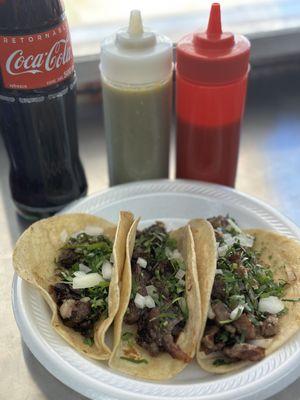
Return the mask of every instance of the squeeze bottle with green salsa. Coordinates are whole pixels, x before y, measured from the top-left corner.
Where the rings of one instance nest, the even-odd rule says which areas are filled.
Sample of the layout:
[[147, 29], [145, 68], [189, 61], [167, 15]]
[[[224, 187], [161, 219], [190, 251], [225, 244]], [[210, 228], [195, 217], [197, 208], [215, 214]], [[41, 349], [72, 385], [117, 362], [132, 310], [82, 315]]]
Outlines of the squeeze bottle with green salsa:
[[105, 131], [108, 159], [110, 185], [114, 185], [134, 181], [150, 179], [168, 178], [169, 172], [169, 156], [172, 101], [172, 42], [166, 37], [147, 30], [143, 26], [140, 11], [132, 10], [130, 17], [129, 26], [118, 31], [113, 35], [105, 39], [101, 47], [101, 60], [100, 67], [102, 83]]

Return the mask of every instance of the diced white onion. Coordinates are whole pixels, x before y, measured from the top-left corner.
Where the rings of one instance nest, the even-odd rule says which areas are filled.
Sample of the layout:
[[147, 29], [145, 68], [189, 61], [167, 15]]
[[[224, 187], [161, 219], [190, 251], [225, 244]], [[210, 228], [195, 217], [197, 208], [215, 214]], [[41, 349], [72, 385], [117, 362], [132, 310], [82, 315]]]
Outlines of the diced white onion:
[[62, 242], [66, 242], [68, 238], [68, 234], [66, 230], [64, 230], [60, 233], [60, 237]]
[[173, 251], [169, 248], [168, 247], [165, 249], [165, 253], [168, 258], [168, 259], [172, 260], [172, 259], [176, 260], [183, 261], [183, 258], [181, 254], [178, 250], [178, 249], [173, 250]]
[[85, 298], [82, 298], [79, 300], [85, 303], [90, 301], [90, 297], [83, 297]]
[[85, 273], [87, 273], [91, 271], [91, 269], [87, 266], [84, 264], [80, 263], [79, 266], [79, 271], [81, 271]]
[[157, 290], [155, 286], [153, 285], [148, 285], [150, 286], [146, 286], [146, 290], [148, 295], [152, 297], [156, 295], [157, 295]]
[[86, 274], [79, 276], [75, 276], [73, 279], [73, 289], [83, 289], [93, 287], [98, 285], [103, 279], [101, 275], [97, 273], [88, 273], [90, 274]]
[[230, 319], [234, 321], [234, 320], [238, 319], [241, 315], [244, 309], [244, 305], [239, 305], [231, 311], [230, 315]]
[[152, 297], [148, 295], [146, 296], [145, 297], [145, 306], [148, 308], [153, 308], [155, 307], [155, 303]]
[[216, 269], [215, 274], [216, 275], [223, 275], [223, 270], [221, 269]]
[[237, 238], [242, 246], [247, 247], [252, 247], [254, 242], [254, 237], [250, 235], [240, 234], [242, 235], [237, 236]]
[[145, 297], [141, 295], [138, 293], [137, 292], [134, 300], [134, 302], [137, 308], [142, 309], [145, 307]]
[[71, 237], [73, 238], [77, 238], [79, 235], [84, 233], [89, 235], [91, 236], [95, 236], [99, 235], [103, 233], [103, 229], [99, 227], [95, 226], [86, 226], [84, 230], [78, 231], [72, 234]]
[[224, 245], [220, 246], [218, 248], [218, 256], [221, 257], [225, 256], [226, 253], [229, 247], [230, 246]]
[[185, 276], [185, 271], [181, 269], [179, 269], [176, 274], [175, 277], [180, 280]]
[[101, 235], [103, 233], [103, 229], [102, 228], [97, 226], [90, 225], [85, 227], [84, 232], [85, 233], [89, 235], [94, 236]]
[[176, 249], [173, 251], [172, 258], [174, 259], [181, 260], [182, 262], [183, 258], [181, 254], [178, 249]]
[[238, 225], [231, 219], [229, 217], [227, 220], [228, 222], [236, 232], [240, 233], [242, 232]]
[[260, 312], [267, 312], [271, 314], [276, 314], [280, 312], [284, 309], [284, 305], [283, 303], [278, 297], [274, 296], [268, 296], [270, 297], [262, 298], [259, 301], [258, 308]]
[[223, 257], [226, 253], [229, 248], [235, 243], [240, 242], [241, 246], [248, 247], [252, 247], [254, 242], [254, 237], [250, 235], [247, 235], [242, 232], [236, 236], [230, 235], [232, 234], [227, 233], [223, 235], [224, 240], [223, 244], [218, 246], [217, 248], [218, 254], [219, 257]]
[[86, 275], [87, 274], [83, 271], [79, 271], [81, 270], [74, 272], [74, 274], [73, 275], [77, 277]]
[[168, 259], [169, 258], [170, 259], [171, 258], [173, 253], [171, 249], [167, 247], [166, 246], [165, 253]]
[[228, 246], [229, 247], [231, 247], [236, 241], [236, 237], [235, 237], [230, 234], [224, 234], [224, 244]]
[[178, 283], [182, 286], [185, 286], [185, 281], [182, 279], [178, 279]]
[[137, 262], [138, 265], [142, 268], [146, 268], [147, 266], [147, 260], [143, 259], [145, 258], [138, 257]]
[[211, 306], [211, 304], [209, 304], [208, 313], [208, 317], [209, 319], [213, 319], [215, 318], [215, 314]]
[[112, 270], [113, 266], [112, 265], [109, 261], [105, 261], [102, 266], [102, 275], [105, 280], [110, 280], [112, 275]]
[[253, 345], [265, 348], [267, 348], [272, 341], [272, 339], [253, 339], [255, 340], [250, 340], [247, 342]]
[[83, 233], [85, 232], [83, 231], [78, 231], [74, 233], [69, 237], [74, 238], [78, 238], [76, 237]]

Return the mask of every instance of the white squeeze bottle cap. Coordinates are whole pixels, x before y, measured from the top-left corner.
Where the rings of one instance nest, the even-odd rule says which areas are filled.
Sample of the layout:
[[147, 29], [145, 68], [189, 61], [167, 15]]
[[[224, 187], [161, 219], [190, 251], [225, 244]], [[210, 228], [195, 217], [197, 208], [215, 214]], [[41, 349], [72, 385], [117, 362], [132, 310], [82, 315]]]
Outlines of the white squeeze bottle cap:
[[101, 56], [100, 69], [103, 76], [110, 81], [124, 85], [140, 85], [163, 81], [170, 78], [172, 70], [172, 43], [170, 39], [163, 35], [157, 34], [144, 28], [142, 21], [140, 10], [132, 10], [130, 16], [129, 26], [119, 30], [114, 34], [104, 39], [101, 48]]

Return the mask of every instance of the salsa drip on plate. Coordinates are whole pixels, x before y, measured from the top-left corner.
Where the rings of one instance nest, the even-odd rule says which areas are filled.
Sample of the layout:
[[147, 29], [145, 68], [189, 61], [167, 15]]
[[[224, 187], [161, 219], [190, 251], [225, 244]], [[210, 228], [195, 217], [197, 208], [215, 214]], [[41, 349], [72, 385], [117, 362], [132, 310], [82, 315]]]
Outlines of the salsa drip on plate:
[[221, 365], [241, 360], [254, 361], [260, 361], [265, 355], [265, 349], [269, 339], [279, 333], [279, 318], [286, 311], [283, 303], [280, 299], [284, 296], [286, 281], [275, 282], [272, 271], [258, 262], [258, 254], [253, 251], [254, 237], [243, 233], [232, 218], [219, 216], [208, 220], [213, 226], [217, 243], [218, 256], [216, 273], [213, 286], [207, 322], [200, 349], [207, 354], [213, 353], [217, 357], [213, 365]]
[[113, 243], [105, 236], [101, 234], [83, 232], [79, 232], [71, 236], [60, 250], [57, 259], [55, 260], [58, 267], [57, 272], [60, 281], [50, 288], [50, 292], [58, 307], [59, 314], [64, 324], [69, 327], [81, 333], [84, 338], [84, 342], [89, 345], [93, 345], [94, 326], [101, 316], [106, 317], [108, 310], [108, 296], [110, 281], [113, 269], [112, 260], [112, 253]]
[[129, 325], [136, 325], [137, 330], [134, 338], [136, 343], [148, 351], [151, 356], [157, 356], [162, 352], [167, 352], [174, 358], [189, 363], [190, 357], [175, 343], [185, 326], [188, 316], [185, 294], [185, 264], [181, 255], [177, 248], [176, 240], [171, 238], [162, 222], [157, 223], [137, 233], [135, 245], [131, 261], [132, 281], [132, 287], [129, 305], [125, 315], [124, 322]]

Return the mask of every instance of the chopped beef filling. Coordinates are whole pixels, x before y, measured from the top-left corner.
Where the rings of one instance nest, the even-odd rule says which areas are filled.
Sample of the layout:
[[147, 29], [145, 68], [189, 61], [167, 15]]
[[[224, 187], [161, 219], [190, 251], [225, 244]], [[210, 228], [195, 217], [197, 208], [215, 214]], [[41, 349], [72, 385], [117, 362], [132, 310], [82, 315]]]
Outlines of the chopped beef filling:
[[257, 255], [252, 249], [253, 239], [242, 232], [233, 220], [228, 217], [219, 216], [208, 219], [214, 228], [219, 254], [217, 264], [217, 274], [214, 281], [211, 297], [211, 311], [201, 343], [201, 350], [208, 354], [217, 352], [222, 355], [216, 360], [215, 365], [221, 365], [239, 360], [260, 361], [265, 355], [265, 348], [252, 344], [252, 340], [272, 337], [279, 332], [279, 322], [280, 314], [272, 314], [260, 311], [259, 304], [260, 297], [275, 296], [279, 298], [283, 296], [285, 283], [283, 282], [276, 283], [270, 269], [264, 267], [258, 262]]
[[61, 249], [60, 253], [57, 259], [57, 263], [61, 268], [70, 269], [75, 263], [79, 262], [81, 257], [80, 253], [78, 253], [74, 252], [74, 249], [70, 248], [64, 248], [62, 249]]
[[261, 347], [247, 343], [240, 343], [230, 347], [226, 347], [223, 349], [223, 353], [228, 357], [231, 359], [237, 360], [258, 361], [259, 361], [265, 357], [265, 349]]
[[242, 335], [245, 339], [246, 340], [252, 340], [256, 338], [256, 330], [254, 325], [250, 320], [247, 314], [243, 313], [237, 320], [232, 323], [235, 327], [238, 333]]
[[213, 286], [212, 294], [211, 295], [212, 299], [218, 299], [222, 300], [226, 298], [225, 284], [223, 279], [222, 276], [218, 275], [216, 275]]
[[269, 315], [263, 323], [262, 322], [261, 328], [261, 332], [262, 336], [266, 338], [271, 337], [279, 333], [279, 324], [278, 326], [279, 321], [277, 316], [273, 315]]
[[212, 305], [213, 312], [215, 313], [215, 319], [218, 323], [222, 323], [224, 321], [228, 320], [230, 317], [230, 311], [228, 307], [223, 303], [222, 302], [218, 302]]
[[205, 333], [202, 339], [202, 350], [207, 354], [211, 354], [209, 353], [220, 351], [226, 345], [221, 341], [218, 342], [214, 339], [216, 339], [216, 335], [219, 331], [219, 327], [215, 325], [211, 325], [206, 327]]
[[58, 306], [59, 313], [65, 325], [81, 333], [84, 337], [91, 338], [93, 337], [93, 329], [95, 322], [99, 319], [100, 313], [92, 310], [91, 302], [90, 300], [86, 301], [81, 294], [81, 290], [75, 290], [70, 287], [70, 285], [62, 283], [58, 283], [50, 288], [50, 293], [54, 299]]
[[208, 220], [213, 227], [214, 229], [221, 228], [225, 228], [229, 225], [228, 218], [227, 218], [223, 216], [218, 216], [216, 217], [208, 218]]
[[[136, 242], [131, 261], [132, 279], [132, 288], [131, 299], [124, 320], [125, 323], [130, 325], [135, 324], [137, 328], [135, 340], [142, 347], [148, 351], [151, 356], [157, 356], [163, 352], [167, 352], [174, 358], [187, 362], [191, 361], [190, 357], [178, 346], [176, 342], [185, 325], [187, 317], [187, 313], [182, 304], [185, 299], [185, 281], [175, 276], [184, 266], [180, 254], [176, 253], [176, 245], [175, 241], [171, 239], [167, 232], [163, 223], [158, 222], [143, 231], [137, 233]], [[135, 299], [137, 294], [145, 297], [149, 296], [149, 287], [152, 287], [152, 299], [156, 302], [150, 307], [137, 307]], [[143, 268], [140, 264], [140, 259], [147, 263]]]
[[75, 237], [70, 237], [66, 244], [60, 250], [56, 260], [58, 268], [57, 273], [61, 281], [49, 287], [49, 291], [51, 295], [58, 307], [58, 312], [64, 325], [69, 327], [80, 333], [85, 339], [93, 339], [94, 333], [94, 326], [101, 316], [106, 314], [108, 308], [107, 301], [109, 282], [104, 281], [93, 287], [80, 289], [73, 289], [73, 284], [74, 274], [80, 270], [80, 264], [83, 264], [88, 271], [100, 274], [102, 274], [102, 266], [105, 261], [109, 261], [112, 253], [112, 243], [108, 238], [102, 235], [89, 235], [85, 233], [80, 233]]

